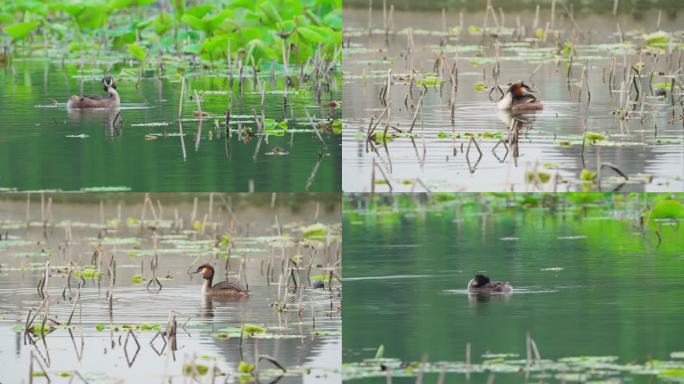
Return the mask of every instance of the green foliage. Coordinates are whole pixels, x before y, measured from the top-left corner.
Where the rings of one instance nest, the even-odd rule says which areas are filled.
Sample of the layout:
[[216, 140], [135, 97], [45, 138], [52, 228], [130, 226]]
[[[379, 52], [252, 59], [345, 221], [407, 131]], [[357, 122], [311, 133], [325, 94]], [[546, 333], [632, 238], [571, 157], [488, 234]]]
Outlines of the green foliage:
[[684, 219], [684, 205], [680, 202], [676, 200], [668, 200], [657, 201], [654, 207], [651, 214], [651, 218], [656, 219]]
[[241, 361], [239, 365], [239, 371], [244, 374], [250, 374], [254, 369], [254, 365], [245, 361]]
[[646, 46], [657, 47], [666, 47], [670, 39], [669, 34], [663, 31], [658, 31], [644, 36], [644, 43]]
[[485, 83], [481, 82], [476, 82], [474, 85], [474, 89], [476, 92], [480, 92], [484, 91], [487, 87]]
[[203, 364], [196, 363], [190, 364], [192, 363], [185, 363], [183, 366], [183, 371], [184, 375], [189, 376], [193, 375], [196, 373], [202, 376], [206, 375], [209, 369], [209, 367]]
[[595, 172], [590, 171], [586, 169], [583, 169], [580, 174], [580, 180], [585, 181], [591, 182], [595, 180], [597, 176], [597, 173]]
[[328, 233], [328, 228], [325, 224], [317, 223], [306, 227], [303, 230], [303, 236], [306, 238], [318, 238], [323, 237]]
[[274, 119], [264, 119], [263, 125], [264, 127], [264, 131], [270, 135], [280, 136], [284, 135], [288, 127], [288, 120], [286, 119], [278, 122]]
[[146, 55], [145, 50], [137, 44], [133, 43], [128, 46], [128, 50], [129, 54], [130, 54], [138, 60], [142, 62], [145, 61]]
[[565, 43], [564, 44], [562, 50], [562, 54], [567, 55], [571, 54], [572, 52], [573, 47], [571, 43], [567, 42]]
[[551, 178], [551, 174], [542, 171], [539, 171], [535, 172], [527, 172], [526, 175], [526, 179], [528, 183], [534, 183], [537, 179], [543, 183], [547, 183]]
[[[48, 13], [52, 18], [44, 27], [68, 45], [72, 43], [80, 44], [72, 47], [71, 52], [85, 51], [82, 44], [102, 46], [98, 36], [104, 35], [114, 47], [127, 51], [142, 62], [141, 51], [130, 45], [135, 44], [150, 52], [181, 52], [200, 56], [205, 60], [227, 59], [230, 45], [232, 60], [242, 60], [247, 65], [258, 65], [275, 60], [282, 63], [283, 57], [282, 52], [283, 38], [289, 47], [288, 63], [304, 63], [319, 50], [330, 59], [341, 44], [342, 14], [341, 1], [317, 0], [303, 2], [299, 0], [260, 0], [254, 1], [236, 0], [228, 2], [212, 1], [188, 7], [184, 0], [171, 0], [171, 10], [159, 12], [153, 0], [115, 0], [109, 1], [57, 0], [50, 3], [22, 1], [17, 8], [32, 15], [21, 22], [6, 26], [3, 31], [14, 40], [24, 39], [39, 27]], [[8, 23], [16, 19], [12, 13], [0, 9], [0, 23]]]
[[30, 21], [32, 22], [21, 22], [13, 24], [8, 26], [4, 29], [7, 34], [14, 40], [21, 40], [25, 38], [40, 25], [36, 22]]
[[602, 141], [607, 140], [607, 136], [603, 134], [594, 132], [586, 132], [585, 139], [593, 143], [600, 141]]
[[426, 74], [426, 77], [422, 79], [417, 79], [416, 81], [416, 85], [419, 86], [433, 87], [441, 85], [443, 81], [437, 74]]
[[312, 281], [325, 281], [329, 280], [329, 275], [327, 274], [319, 274], [315, 275], [312, 275], [311, 278]]
[[78, 2], [59, 3], [55, 6], [71, 16], [81, 30], [90, 30], [104, 27], [108, 19], [109, 9], [105, 3], [96, 1], [76, 1]]
[[80, 271], [75, 271], [74, 274], [75, 277], [92, 278], [96, 278], [101, 276], [101, 271], [99, 271], [93, 266], [84, 266], [82, 270]]
[[132, 7], [139, 7], [155, 3], [155, 0], [114, 0], [109, 3], [109, 10], [117, 10], [124, 9]]
[[171, 20], [166, 12], [162, 12], [153, 20], [153, 24], [155, 32], [158, 36], [163, 36], [171, 29], [173, 25]]
[[245, 324], [243, 327], [244, 332], [250, 335], [259, 334], [266, 332], [266, 329], [260, 326], [251, 324]]

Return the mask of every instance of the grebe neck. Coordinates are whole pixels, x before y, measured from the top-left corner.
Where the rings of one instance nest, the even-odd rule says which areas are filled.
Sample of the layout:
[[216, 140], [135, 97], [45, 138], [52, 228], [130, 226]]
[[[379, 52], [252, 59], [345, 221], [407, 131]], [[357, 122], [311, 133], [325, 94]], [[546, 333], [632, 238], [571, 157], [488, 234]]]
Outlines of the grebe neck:
[[206, 294], [212, 287], [212, 280], [210, 279], [205, 279], [202, 286], [202, 294]]
[[500, 110], [510, 109], [512, 105], [512, 94], [511, 92], [507, 92], [501, 100], [499, 101], [497, 105]]
[[115, 100], [119, 101], [120, 99], [118, 92], [112, 87], [109, 87], [108, 91], [109, 95], [109, 97]]

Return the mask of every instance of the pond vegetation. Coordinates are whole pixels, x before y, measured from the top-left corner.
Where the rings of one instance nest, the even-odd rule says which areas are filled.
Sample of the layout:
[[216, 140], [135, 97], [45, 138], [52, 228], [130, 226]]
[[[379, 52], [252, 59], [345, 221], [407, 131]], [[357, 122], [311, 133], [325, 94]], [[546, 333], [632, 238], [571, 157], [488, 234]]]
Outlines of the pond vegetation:
[[[18, 367], [2, 377], [16, 382], [37, 377], [66, 383], [73, 377], [92, 383], [119, 381], [174, 381], [277, 382], [295, 383], [312, 378], [339, 380], [341, 313], [339, 195], [254, 194], [250, 195], [210, 194], [199, 195], [99, 194], [64, 195], [60, 194], [0, 195], [0, 292], [0, 337], [7, 348], [16, 341], [13, 353], [0, 354], [0, 362]], [[189, 274], [204, 262], [215, 265], [219, 279], [239, 282], [250, 290], [250, 297], [239, 299], [201, 297], [201, 279]]]
[[[592, 14], [586, 10], [595, 4], [574, 7], [566, 1], [538, 1], [529, 15], [491, 1], [474, 4], [450, 4], [452, 8], [414, 13], [402, 7], [400, 12], [391, 1], [382, 2], [382, 8], [348, 9], [344, 30], [345, 98], [361, 101], [345, 105], [344, 160], [348, 165], [344, 191], [527, 191], [678, 190], [684, 180], [682, 172], [684, 94], [680, 79], [682, 63], [683, 34], [675, 12], [682, 7], [667, 3], [639, 18]], [[531, 87], [545, 104], [544, 111], [516, 113], [498, 110], [496, 104], [504, 95], [509, 83], [522, 81]]]
[[[522, 381], [581, 382], [680, 382], [684, 369], [681, 341], [672, 337], [684, 313], [675, 303], [682, 298], [680, 279], [684, 266], [682, 227], [684, 219], [684, 194], [642, 193], [447, 193], [345, 195], [343, 206], [343, 225], [345, 229], [345, 317], [343, 325], [343, 379], [352, 382], [446, 382], [457, 381], [518, 383]], [[513, 293], [503, 295], [470, 295], [465, 286], [475, 273], [485, 273], [513, 285]]]
[[[6, 166], [0, 174], [0, 187], [16, 189], [76, 189], [99, 187], [143, 191], [162, 184], [162, 190], [283, 190], [279, 177], [297, 181], [290, 190], [339, 191], [339, 162], [341, 123], [341, 80], [338, 67], [341, 60], [341, 0], [303, 1], [213, 1], [194, 4], [182, 0], [158, 3], [146, 0], [126, 1], [57, 1], [39, 2], [25, 0], [0, 4], [0, 43], [4, 48], [0, 62], [4, 68], [0, 93], [3, 112], [18, 111], [10, 120], [3, 140], [5, 163], [58, 142], [64, 150], [54, 149], [35, 161], [40, 165], [67, 163], [74, 153], [84, 153], [83, 163], [125, 164], [132, 153], [134, 163], [150, 164], [162, 152], [166, 170], [187, 184], [165, 184], [158, 172], [144, 171], [136, 178], [115, 173], [103, 182], [103, 165], [79, 182], [68, 179], [66, 168], [57, 168], [62, 180], [11, 172]], [[121, 107], [95, 111], [70, 109], [66, 121], [64, 111], [69, 96], [98, 92], [105, 74], [114, 78], [122, 101]], [[134, 150], [123, 156], [118, 145], [123, 144]], [[246, 170], [235, 163], [251, 163]]]

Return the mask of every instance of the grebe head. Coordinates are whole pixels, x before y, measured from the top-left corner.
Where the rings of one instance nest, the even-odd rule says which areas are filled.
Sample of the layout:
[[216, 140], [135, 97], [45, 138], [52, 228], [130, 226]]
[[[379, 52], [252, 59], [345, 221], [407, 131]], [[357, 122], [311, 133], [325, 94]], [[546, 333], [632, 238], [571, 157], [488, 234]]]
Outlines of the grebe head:
[[519, 81], [521, 82], [511, 84], [508, 89], [506, 93], [511, 93], [513, 96], [518, 97], [526, 95], [535, 92], [528, 86], [523, 83], [525, 82]]
[[204, 265], [200, 265], [194, 273], [202, 273], [205, 280], [209, 280], [210, 282], [213, 278], [215, 272], [213, 266], [212, 266], [208, 264], [202, 264]]
[[110, 76], [105, 76], [102, 81], [104, 86], [104, 90], [108, 92], [110, 92], [110, 88], [112, 89], [116, 89], [116, 85], [114, 82], [112, 77]]
[[471, 281], [470, 285], [474, 288], [479, 288], [484, 286], [490, 283], [490, 279], [486, 276], [481, 274], [477, 274]]
[[510, 84], [508, 88], [498, 103], [499, 110], [520, 109], [532, 110], [535, 109], [542, 109], [542, 104], [533, 94], [534, 90], [533, 90], [521, 81], [516, 83]]

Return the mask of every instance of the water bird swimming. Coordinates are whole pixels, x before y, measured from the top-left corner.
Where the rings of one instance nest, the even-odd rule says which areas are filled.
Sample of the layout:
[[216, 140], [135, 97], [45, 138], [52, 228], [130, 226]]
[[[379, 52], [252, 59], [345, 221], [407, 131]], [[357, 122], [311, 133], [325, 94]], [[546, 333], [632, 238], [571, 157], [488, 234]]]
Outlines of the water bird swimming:
[[212, 286], [212, 282], [215, 272], [214, 267], [208, 264], [204, 264], [199, 266], [197, 270], [192, 273], [203, 273], [204, 282], [202, 286], [202, 294], [205, 296], [241, 297], [245, 297], [249, 295], [249, 291], [238, 283], [234, 283], [229, 281], [222, 281]]
[[468, 282], [468, 291], [471, 293], [487, 294], [490, 293], [507, 293], [512, 291], [512, 286], [507, 282], [494, 282], [489, 279], [486, 275], [478, 274]]
[[508, 89], [497, 105], [500, 110], [509, 110], [515, 112], [538, 110], [543, 109], [543, 102], [535, 97], [531, 92], [535, 92], [528, 86], [521, 82], [510, 85]]
[[85, 96], [72, 96], [67, 104], [68, 108], [82, 109], [83, 108], [109, 108], [118, 107], [120, 104], [120, 98], [118, 93], [116, 90], [116, 86], [111, 76], [106, 76], [102, 81], [104, 86], [104, 90], [109, 94], [106, 96], [99, 96], [95, 95]]

